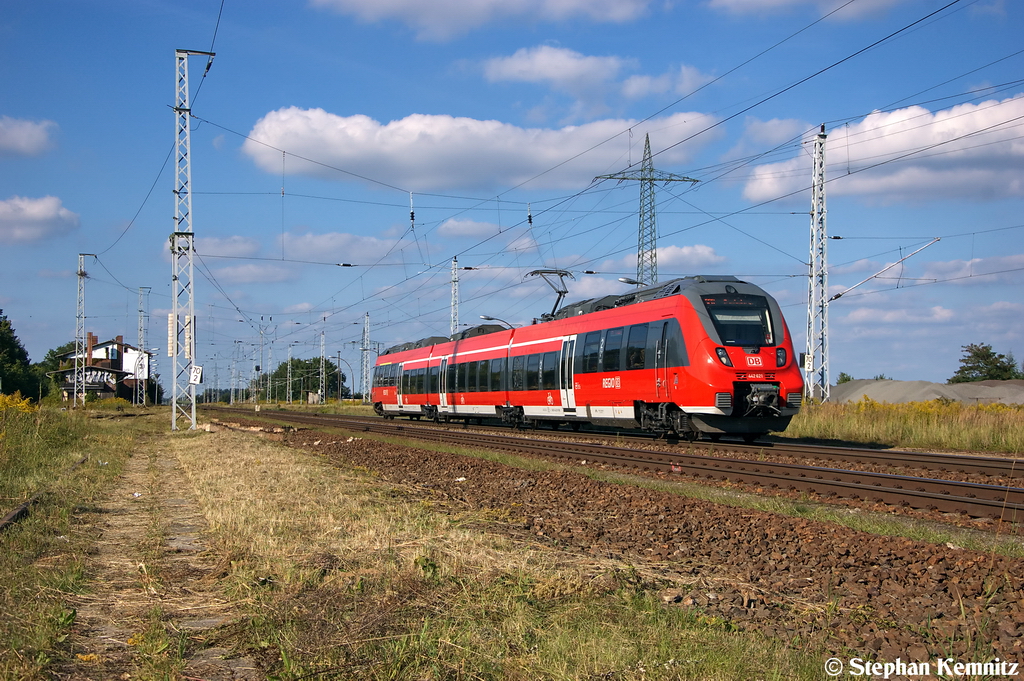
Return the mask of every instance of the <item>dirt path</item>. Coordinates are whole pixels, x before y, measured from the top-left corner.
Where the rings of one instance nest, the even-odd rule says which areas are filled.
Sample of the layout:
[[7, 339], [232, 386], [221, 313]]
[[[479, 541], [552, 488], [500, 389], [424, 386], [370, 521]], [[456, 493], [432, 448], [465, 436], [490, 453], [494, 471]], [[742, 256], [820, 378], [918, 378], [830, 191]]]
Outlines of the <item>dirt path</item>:
[[176, 458], [161, 443], [161, 437], [140, 442], [107, 502], [78, 516], [86, 530], [99, 536], [86, 567], [91, 590], [73, 599], [78, 615], [68, 642], [71, 662], [57, 672], [56, 678], [80, 680], [162, 678], [225, 680], [262, 678], [251, 659], [231, 658], [229, 651], [210, 645], [211, 633], [238, 616], [215, 585], [216, 558], [205, 544], [206, 519], [201, 513]]

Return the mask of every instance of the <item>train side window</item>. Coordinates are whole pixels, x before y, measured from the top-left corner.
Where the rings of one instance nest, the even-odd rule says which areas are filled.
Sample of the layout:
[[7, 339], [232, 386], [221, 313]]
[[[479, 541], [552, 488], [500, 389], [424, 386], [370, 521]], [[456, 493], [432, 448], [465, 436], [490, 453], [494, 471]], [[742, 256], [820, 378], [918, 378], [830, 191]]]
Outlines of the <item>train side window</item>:
[[436, 365], [429, 369], [429, 382], [428, 393], [439, 393], [439, 379], [440, 367]]
[[525, 389], [526, 357], [524, 356], [512, 357], [512, 391], [520, 391]]
[[578, 370], [581, 373], [588, 373], [597, 372], [599, 367], [601, 336], [601, 331], [587, 333], [584, 340], [583, 348], [582, 361]]
[[481, 360], [479, 363], [479, 390], [482, 392], [488, 392], [491, 390], [490, 379], [490, 360]]
[[477, 392], [477, 379], [478, 363], [474, 361], [466, 364], [466, 392]]
[[648, 327], [647, 323], [630, 326], [629, 329], [626, 353], [627, 359], [627, 364], [625, 368], [628, 370], [641, 369], [645, 368]]
[[527, 360], [526, 379], [526, 390], [540, 390], [540, 368], [541, 354], [533, 354], [528, 356]]
[[545, 390], [554, 390], [558, 388], [557, 381], [557, 376], [558, 352], [549, 352], [543, 354], [542, 365], [542, 388]]
[[490, 387], [491, 391], [504, 391], [505, 387], [504, 374], [505, 358], [497, 358], [490, 361]]
[[452, 393], [456, 392], [456, 386], [457, 366], [449, 360], [446, 373], [446, 384], [445, 389], [446, 393]]
[[426, 373], [427, 369], [425, 367], [417, 370], [416, 383], [417, 393], [421, 394], [425, 393], [425, 385]]
[[602, 370], [606, 372], [613, 371], [619, 371], [621, 368], [621, 354], [623, 334], [623, 327], [607, 330], [603, 356], [603, 366]]

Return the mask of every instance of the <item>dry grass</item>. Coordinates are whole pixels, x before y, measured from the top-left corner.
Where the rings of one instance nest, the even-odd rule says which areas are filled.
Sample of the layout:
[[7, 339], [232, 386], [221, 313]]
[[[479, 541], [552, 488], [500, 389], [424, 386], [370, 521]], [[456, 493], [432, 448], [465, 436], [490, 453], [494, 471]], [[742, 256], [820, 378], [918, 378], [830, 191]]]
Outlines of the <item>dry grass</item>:
[[1024, 454], [1024, 405], [983, 404], [968, 405], [948, 400], [895, 404], [877, 402], [866, 397], [855, 403], [828, 403], [808, 406], [797, 415], [784, 433], [785, 437], [808, 438], [883, 445], [895, 447], [927, 448], [961, 451], [985, 451]]
[[225, 635], [240, 649], [262, 651], [262, 659], [281, 679], [328, 673], [347, 678], [390, 679], [464, 678], [519, 679], [571, 679], [605, 675], [621, 679], [678, 679], [816, 678], [820, 663], [758, 636], [733, 633], [725, 623], [662, 604], [657, 594], [662, 586], [621, 565], [601, 564], [478, 531], [489, 517], [451, 508], [442, 513], [400, 488], [391, 487], [359, 471], [339, 471], [317, 457], [233, 432], [203, 435], [201, 447], [183, 438], [171, 443], [197, 493], [222, 559], [224, 588], [252, 614], [246, 623]]

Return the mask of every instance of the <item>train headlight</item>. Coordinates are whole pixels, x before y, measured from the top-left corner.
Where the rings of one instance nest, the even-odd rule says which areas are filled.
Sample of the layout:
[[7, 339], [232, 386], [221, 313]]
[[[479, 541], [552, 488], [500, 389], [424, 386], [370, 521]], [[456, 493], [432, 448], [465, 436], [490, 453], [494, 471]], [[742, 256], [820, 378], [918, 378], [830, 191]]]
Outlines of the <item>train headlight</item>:
[[776, 348], [776, 361], [777, 367], [782, 367], [786, 365], [787, 359], [787, 351], [783, 348]]
[[722, 364], [728, 367], [732, 367], [733, 365], [729, 357], [726, 349], [722, 347], [717, 347], [716, 350], [717, 355]]

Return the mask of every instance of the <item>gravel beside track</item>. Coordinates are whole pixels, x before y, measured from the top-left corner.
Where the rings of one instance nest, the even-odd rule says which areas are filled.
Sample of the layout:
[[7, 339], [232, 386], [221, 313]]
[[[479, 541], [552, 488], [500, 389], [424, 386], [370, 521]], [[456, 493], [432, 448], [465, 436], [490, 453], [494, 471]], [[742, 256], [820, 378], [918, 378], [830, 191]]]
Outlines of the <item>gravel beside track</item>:
[[821, 644], [836, 654], [851, 653], [883, 660], [922, 660], [939, 656], [966, 660], [1024, 660], [1024, 561], [897, 537], [877, 536], [832, 524], [737, 508], [651, 490], [597, 481], [575, 472], [524, 470], [470, 457], [308, 431], [283, 434], [286, 443], [317, 451], [347, 467], [362, 466], [377, 472], [384, 480], [420, 489], [425, 497], [459, 509], [489, 510], [506, 520], [486, 526], [525, 540], [541, 542], [600, 558], [624, 560], [660, 576], [668, 606], [695, 608], [729, 626], [758, 631], [803, 645]]

